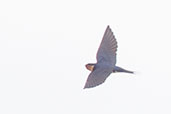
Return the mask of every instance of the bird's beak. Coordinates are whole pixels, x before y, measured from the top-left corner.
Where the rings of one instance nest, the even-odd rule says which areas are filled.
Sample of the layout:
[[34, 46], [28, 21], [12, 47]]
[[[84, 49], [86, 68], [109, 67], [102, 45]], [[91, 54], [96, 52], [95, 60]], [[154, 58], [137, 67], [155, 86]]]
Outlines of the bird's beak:
[[88, 70], [93, 71], [94, 67], [94, 65], [91, 65], [87, 64], [86, 67]]

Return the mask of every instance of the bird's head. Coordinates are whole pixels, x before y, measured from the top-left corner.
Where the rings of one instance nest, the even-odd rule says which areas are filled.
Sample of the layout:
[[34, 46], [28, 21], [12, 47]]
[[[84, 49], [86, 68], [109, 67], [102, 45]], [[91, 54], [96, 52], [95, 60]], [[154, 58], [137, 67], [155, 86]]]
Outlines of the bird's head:
[[85, 65], [85, 66], [88, 70], [93, 71], [95, 64], [89, 64], [91, 63]]

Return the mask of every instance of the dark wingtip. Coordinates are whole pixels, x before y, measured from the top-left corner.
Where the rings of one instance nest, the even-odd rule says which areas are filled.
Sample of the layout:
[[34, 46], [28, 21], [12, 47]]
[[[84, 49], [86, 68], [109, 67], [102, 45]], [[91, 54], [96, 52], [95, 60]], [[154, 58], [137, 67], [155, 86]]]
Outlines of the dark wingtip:
[[87, 89], [92, 88], [85, 85], [83, 89]]
[[84, 89], [87, 89], [88, 87], [86, 85], [82, 88]]
[[83, 89], [89, 89], [94, 88], [102, 84], [96, 84], [98, 85], [89, 86], [85, 85]]

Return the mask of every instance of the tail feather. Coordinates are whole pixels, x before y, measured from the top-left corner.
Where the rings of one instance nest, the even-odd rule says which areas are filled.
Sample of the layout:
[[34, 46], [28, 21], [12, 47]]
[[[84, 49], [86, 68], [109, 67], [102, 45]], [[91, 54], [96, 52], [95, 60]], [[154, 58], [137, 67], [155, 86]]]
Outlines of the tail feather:
[[116, 66], [115, 67], [113, 71], [114, 72], [120, 72], [131, 73], [135, 73], [132, 71], [126, 70], [120, 67]]
[[126, 70], [124, 72], [128, 73], [132, 73], [133, 74], [135, 72]]

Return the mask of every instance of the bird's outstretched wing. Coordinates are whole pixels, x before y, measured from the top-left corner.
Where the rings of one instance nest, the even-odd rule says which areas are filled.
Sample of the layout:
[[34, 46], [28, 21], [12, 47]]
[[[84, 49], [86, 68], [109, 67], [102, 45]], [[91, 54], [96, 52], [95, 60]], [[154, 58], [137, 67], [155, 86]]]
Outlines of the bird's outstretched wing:
[[108, 69], [98, 68], [94, 68], [96, 69], [92, 71], [89, 75], [87, 79], [86, 83], [84, 87], [84, 89], [87, 88], [91, 88], [99, 85], [103, 83], [104, 83], [104, 82], [107, 78], [112, 72], [112, 69]]
[[116, 53], [117, 49], [118, 45], [117, 47], [117, 42], [115, 37], [112, 31], [108, 25], [107, 27], [102, 40], [99, 48], [97, 54], [96, 59], [97, 57], [97, 62], [101, 62], [102, 61], [107, 63], [113, 66], [116, 64]]

